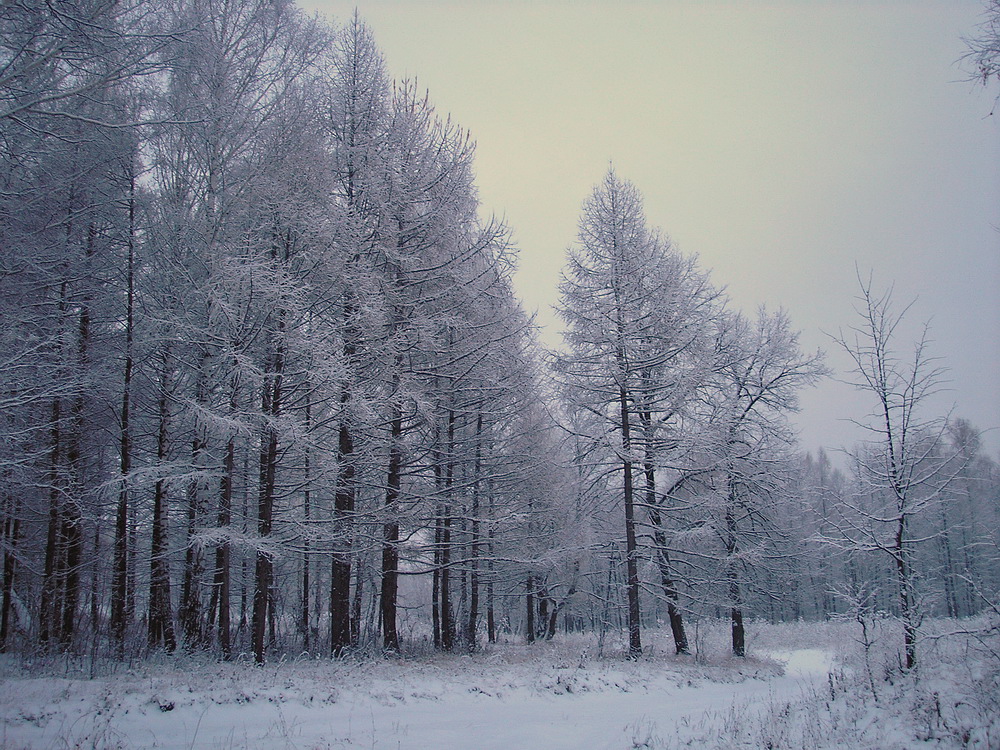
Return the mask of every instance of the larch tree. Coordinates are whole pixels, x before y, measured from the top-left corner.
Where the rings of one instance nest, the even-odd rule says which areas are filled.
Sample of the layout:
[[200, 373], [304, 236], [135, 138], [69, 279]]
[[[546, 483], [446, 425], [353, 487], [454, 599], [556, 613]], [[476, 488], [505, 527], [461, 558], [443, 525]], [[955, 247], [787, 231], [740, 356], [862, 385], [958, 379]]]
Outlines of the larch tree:
[[737, 656], [745, 656], [744, 591], [745, 574], [761, 556], [756, 553], [769, 543], [776, 528], [769, 509], [780, 490], [794, 440], [786, 417], [797, 408], [797, 392], [826, 374], [822, 352], [802, 353], [798, 344], [798, 334], [791, 329], [787, 315], [782, 312], [770, 313], [762, 309], [754, 322], [734, 313], [720, 318], [715, 374], [705, 392], [705, 459], [713, 471], [707, 474], [708, 526], [717, 536], [722, 548], [722, 572], [731, 618], [732, 652]]
[[333, 235], [342, 256], [341, 285], [328, 291], [339, 298], [336, 313], [344, 367], [339, 386], [336, 449], [335, 521], [338, 525], [331, 561], [329, 610], [332, 652], [336, 655], [356, 641], [357, 623], [351, 623], [351, 587], [354, 529], [353, 517], [357, 500], [358, 467], [365, 403], [373, 400], [367, 372], [375, 369], [380, 345], [364, 332], [380, 329], [380, 305], [372, 303], [381, 296], [376, 265], [378, 258], [378, 234], [385, 198], [383, 188], [388, 178], [383, 160], [391, 94], [381, 54], [369, 29], [356, 14], [336, 35], [325, 81], [323, 121], [330, 143], [330, 157], [335, 177], [330, 202], [338, 218]]
[[387, 413], [387, 468], [384, 486], [380, 606], [384, 649], [398, 652], [397, 603], [399, 581], [401, 512], [417, 509], [403, 482], [404, 473], [417, 462], [420, 452], [412, 441], [433, 428], [432, 408], [422, 394], [432, 391], [433, 365], [442, 332], [447, 337], [446, 306], [451, 293], [463, 280], [462, 265], [476, 255], [479, 246], [468, 230], [477, 208], [472, 189], [471, 162], [474, 146], [468, 135], [449, 121], [438, 119], [428, 99], [418, 95], [413, 83], [398, 85], [393, 97], [386, 152], [389, 178], [382, 207], [379, 251], [385, 309], [385, 357], [381, 368]]
[[[668, 402], [680, 392], [680, 353], [695, 349], [700, 338], [697, 309], [710, 307], [713, 294], [690, 265], [674, 253], [667, 241], [647, 228], [640, 195], [632, 184], [620, 179], [612, 168], [584, 204], [579, 226], [578, 245], [571, 250], [561, 286], [560, 313], [567, 325], [565, 353], [557, 353], [555, 363], [572, 407], [592, 413], [600, 423], [602, 433], [589, 437], [608, 446], [621, 482], [630, 654], [641, 654], [639, 553], [637, 508], [649, 507], [654, 525], [658, 506], [654, 462], [661, 417], [671, 409]], [[647, 482], [644, 503], [636, 489], [636, 472], [642, 470]]]

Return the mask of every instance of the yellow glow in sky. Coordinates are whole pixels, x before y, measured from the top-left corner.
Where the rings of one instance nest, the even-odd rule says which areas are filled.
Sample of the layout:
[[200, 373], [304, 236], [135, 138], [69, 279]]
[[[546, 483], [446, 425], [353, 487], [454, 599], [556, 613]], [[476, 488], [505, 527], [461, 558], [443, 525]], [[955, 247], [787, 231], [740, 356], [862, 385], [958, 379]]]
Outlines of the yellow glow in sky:
[[[967, 417], [980, 428], [1000, 428], [1000, 134], [999, 117], [988, 117], [996, 93], [974, 88], [957, 62], [983, 11], [979, 1], [849, 2], [411, 2], [316, 0], [299, 4], [344, 21], [357, 7], [374, 32], [393, 77], [416, 77], [443, 116], [449, 114], [478, 141], [476, 174], [483, 210], [507, 217], [520, 250], [519, 291], [529, 309], [538, 309], [543, 341], [557, 342], [552, 306], [565, 248], [575, 240], [580, 205], [611, 163], [644, 194], [650, 224], [666, 231], [684, 252], [697, 254], [738, 306], [749, 312], [761, 304], [787, 308], [806, 348], [823, 347], [841, 378], [847, 365], [824, 334], [852, 325], [857, 266], [873, 272], [877, 287], [894, 283], [901, 304], [920, 297], [911, 312], [914, 326], [931, 318], [933, 351], [951, 371], [953, 389], [937, 406]], [[859, 433], [841, 417], [865, 414], [854, 392], [832, 381], [804, 395], [799, 422], [805, 447], [850, 445]], [[1000, 446], [1000, 430], [986, 444]]]

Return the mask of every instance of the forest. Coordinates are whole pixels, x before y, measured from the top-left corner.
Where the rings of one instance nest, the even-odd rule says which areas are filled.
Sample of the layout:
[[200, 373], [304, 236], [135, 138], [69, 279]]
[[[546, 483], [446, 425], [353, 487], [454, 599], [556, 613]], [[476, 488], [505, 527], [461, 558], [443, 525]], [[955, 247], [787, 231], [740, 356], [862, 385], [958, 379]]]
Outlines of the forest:
[[182, 653], [263, 664], [304, 654], [330, 659], [436, 651], [474, 654], [501, 640], [541, 642], [582, 633], [626, 641], [624, 657], [641, 657], [647, 632], [665, 629], [676, 655], [690, 654], [697, 622], [725, 621], [727, 650], [743, 660], [754, 624], [893, 618], [902, 671], [917, 667], [924, 619], [1000, 615], [1000, 469], [970, 420], [932, 410], [947, 376], [927, 337], [909, 341], [898, 332], [909, 307], [859, 269], [856, 326], [830, 342], [850, 354], [857, 397], [871, 410], [864, 441], [835, 456], [801, 451], [789, 422], [801, 391], [832, 375], [821, 351], [803, 351], [793, 323], [782, 310], [738, 311], [720, 286], [660, 228], [648, 225], [639, 189], [611, 167], [584, 201], [559, 290], [564, 345], [547, 351], [511, 285], [520, 256], [503, 221], [483, 214], [477, 198], [472, 135], [436, 109], [416, 81], [391, 79], [373, 33], [358, 14], [335, 27], [283, 0], [174, 0], [162, 3], [20, 0], [0, 8], [0, 539], [3, 552], [0, 653], [133, 662]]

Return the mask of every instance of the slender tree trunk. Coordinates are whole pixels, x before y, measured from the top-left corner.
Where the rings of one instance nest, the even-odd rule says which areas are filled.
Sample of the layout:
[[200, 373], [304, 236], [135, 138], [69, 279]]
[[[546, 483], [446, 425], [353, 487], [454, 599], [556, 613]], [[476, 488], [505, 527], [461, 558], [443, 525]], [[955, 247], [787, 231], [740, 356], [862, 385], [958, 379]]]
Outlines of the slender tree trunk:
[[625, 387], [619, 387], [619, 400], [622, 436], [624, 485], [623, 489], [626, 541], [626, 555], [629, 639], [629, 656], [634, 658], [642, 654], [640, 627], [639, 583], [637, 557], [637, 544], [634, 515], [634, 501], [631, 450], [629, 395]]
[[457, 633], [451, 595], [452, 512], [451, 497], [453, 483], [455, 412], [450, 407], [448, 411], [445, 444], [441, 449], [440, 430], [436, 429], [434, 467], [436, 491], [439, 499], [436, 504], [435, 533], [435, 582], [434, 590], [436, 607], [432, 607], [432, 619], [436, 611], [441, 636], [435, 642], [443, 651], [453, 651]]
[[656, 489], [655, 465], [652, 442], [652, 415], [647, 409], [640, 413], [640, 420], [646, 435], [645, 446], [644, 471], [647, 512], [653, 532], [657, 566], [660, 576], [661, 589], [667, 602], [668, 618], [676, 651], [678, 655], [690, 653], [683, 622], [683, 618], [678, 606], [679, 597], [672, 575], [666, 537], [659, 508], [660, 504]]
[[131, 470], [131, 392], [134, 362], [134, 317], [135, 299], [134, 276], [135, 224], [135, 177], [130, 173], [128, 209], [129, 229], [126, 262], [126, 301], [123, 388], [120, 415], [120, 472], [121, 480], [116, 511], [113, 550], [113, 562], [111, 610], [111, 636], [116, 655], [119, 659], [123, 658], [128, 617], [128, 571], [129, 567], [128, 528], [130, 501], [129, 474]]
[[[282, 381], [284, 364], [283, 341], [277, 341], [272, 359], [271, 373], [266, 377], [262, 396], [261, 411], [267, 421], [262, 431], [259, 462], [258, 535], [262, 542], [270, 536], [272, 528], [278, 454], [278, 431], [274, 421], [282, 411]], [[265, 664], [267, 617], [271, 594], [273, 563], [267, 551], [259, 548], [256, 553], [252, 622], [252, 644], [255, 662], [259, 665]], [[279, 320], [279, 337], [284, 333], [283, 318]]]
[[[215, 547], [215, 568], [213, 582], [213, 588], [217, 596], [219, 645], [225, 662], [233, 659], [230, 606], [231, 580], [231, 545], [229, 539], [232, 512], [233, 484], [235, 465], [235, 436], [230, 436], [226, 445], [220, 489], [218, 519], [218, 526], [224, 535], [221, 543]], [[235, 407], [235, 384], [230, 407]]]
[[947, 613], [949, 617], [954, 618], [959, 616], [959, 608], [956, 588], [957, 576], [953, 560], [952, 549], [952, 542], [950, 530], [950, 525], [946, 507], [942, 506], [940, 510], [940, 523], [939, 546], [942, 558], [944, 593]]
[[[577, 583], [580, 569], [580, 565], [579, 561], [575, 561], [573, 567], [573, 572], [572, 579], [564, 599], [558, 603], [553, 599], [551, 600], [552, 608], [545, 634], [545, 640], [553, 640], [556, 631], [558, 614], [571, 600], [577, 590]], [[570, 627], [567, 626], [567, 632]]]
[[20, 501], [10, 497], [4, 524], [4, 543], [2, 593], [3, 599], [0, 611], [0, 653], [7, 653], [11, 631], [14, 612], [13, 606], [14, 586], [16, 571], [17, 555], [17, 549], [20, 538]]
[[[241, 513], [240, 517], [243, 519], [242, 532], [246, 537], [250, 532], [251, 484], [249, 479], [250, 473], [250, 454], [249, 445], [243, 449], [242, 474]], [[240, 557], [240, 615], [236, 631], [236, 637], [249, 628], [248, 614], [249, 610], [248, 601], [249, 563], [247, 554], [243, 553]]]
[[899, 593], [900, 614], [903, 623], [904, 639], [905, 666], [907, 670], [912, 670], [916, 665], [916, 649], [917, 631], [911, 585], [908, 554], [908, 550], [905, 545], [907, 520], [905, 514], [901, 513], [897, 521], [894, 545], [894, 555]]
[[57, 397], [52, 401], [49, 434], [50, 439], [49, 460], [49, 496], [48, 519], [42, 589], [41, 593], [39, 641], [43, 649], [48, 650], [51, 646], [52, 641], [59, 639], [59, 625], [57, 614], [60, 608], [61, 587], [58, 578], [58, 559], [62, 553], [60, 541], [61, 459], [62, 440], [61, 419], [61, 400]]
[[496, 643], [497, 636], [495, 610], [495, 575], [494, 548], [495, 542], [493, 524], [495, 511], [492, 480], [489, 485], [488, 513], [490, 521], [487, 532], [487, 552], [488, 556], [487, 563], [486, 599], [487, 611], [487, 637], [490, 644]]
[[74, 635], [80, 596], [80, 573], [83, 555], [83, 544], [82, 521], [78, 507], [72, 507], [77, 504], [72, 501], [67, 513], [64, 517], [62, 536], [66, 543], [65, 594], [63, 600], [63, 608], [61, 613], [60, 644], [63, 649], [70, 649]]
[[125, 621], [129, 623], [135, 621], [137, 586], [139, 533], [138, 512], [135, 503], [131, 503], [128, 509], [128, 546], [126, 574]]
[[[442, 643], [441, 633], [440, 596], [442, 540], [441, 502], [437, 502], [434, 523], [433, 567], [432, 576], [432, 626], [433, 644], [435, 649], [441, 649]], [[435, 473], [440, 475], [440, 464], [435, 465]], [[437, 476], [438, 492], [441, 486], [440, 476]]]
[[[355, 477], [355, 449], [349, 413], [351, 398], [351, 383], [346, 377], [341, 387], [340, 402], [340, 422], [338, 436], [338, 475], [334, 501], [337, 529], [340, 539], [335, 545], [332, 557], [329, 613], [331, 624], [331, 656], [339, 656], [352, 642], [352, 631], [350, 590], [355, 521], [353, 517], [356, 502]], [[345, 291], [343, 302], [344, 343], [342, 349], [344, 361], [350, 369], [355, 366], [356, 350], [355, 312], [353, 302]], [[353, 167], [348, 168], [348, 206], [354, 205]], [[360, 261], [359, 256], [355, 255], [351, 262], [352, 267]]]
[[[203, 505], [203, 480], [200, 473], [206, 471], [207, 433], [202, 417], [196, 417], [194, 435], [191, 445], [191, 461], [195, 475], [187, 485], [187, 498], [185, 540], [185, 554], [180, 605], [178, 615], [183, 633], [185, 646], [189, 651], [202, 645], [202, 638], [200, 581], [203, 571], [202, 555], [195, 537], [204, 512]], [[206, 347], [202, 347], [196, 377], [196, 403], [200, 409], [208, 409], [207, 381], [211, 354]]]
[[[390, 425], [388, 469], [386, 483], [385, 508], [387, 519], [383, 525], [382, 564], [381, 577], [380, 608], [383, 637], [383, 648], [388, 652], [399, 652], [399, 644], [396, 617], [398, 586], [399, 544], [399, 523], [395, 516], [397, 502], [400, 494], [402, 461], [402, 415], [400, 407], [394, 403], [391, 410]], [[400, 385], [398, 372], [402, 362], [396, 359], [392, 393], [393, 398], [397, 398]]]
[[[741, 657], [745, 657], [745, 632], [744, 628], [742, 608], [734, 605], [731, 609], [731, 628], [732, 650], [734, 656]], [[738, 601], [740, 596], [740, 589], [738, 581], [735, 578], [730, 580], [730, 595], [733, 600]]]
[[[255, 662], [262, 666], [265, 661], [268, 602], [269, 604], [272, 572], [272, 561], [266, 550], [258, 549], [255, 555], [254, 588], [251, 620], [252, 644]], [[273, 467], [276, 460], [277, 446], [277, 437], [274, 427], [269, 425], [261, 436], [261, 484], [259, 494], [257, 522], [258, 534], [262, 541], [270, 536], [273, 517]]]
[[90, 615], [92, 635], [96, 642], [101, 630], [101, 609], [100, 605], [101, 597], [101, 562], [102, 558], [101, 541], [101, 527], [100, 520], [96, 519], [93, 525], [93, 561], [91, 565], [91, 585], [89, 594], [90, 602]]
[[[349, 528], [353, 526], [353, 515], [355, 501], [354, 478], [354, 445], [345, 414], [340, 424], [338, 442], [339, 463], [337, 488], [335, 495], [335, 511], [341, 538], [333, 555], [331, 575], [330, 608], [331, 630], [331, 654], [339, 657], [351, 642], [350, 592], [352, 551], [351, 546], [352, 535]], [[349, 394], [345, 389], [341, 397], [341, 408], [346, 409]]]
[[353, 566], [354, 580], [354, 589], [352, 601], [351, 628], [351, 645], [355, 647], [359, 646], [361, 641], [361, 631], [363, 600], [365, 587], [364, 582], [364, 575], [365, 567], [362, 563], [363, 559], [357, 551], [356, 545], [351, 544], [355, 549], [355, 557]]
[[[310, 610], [310, 579], [311, 547], [310, 538], [306, 535], [302, 550], [302, 567], [300, 609], [300, 621], [299, 626], [303, 641], [303, 651], [309, 652], [311, 645]], [[307, 527], [311, 524], [311, 449], [307, 441], [303, 461], [304, 480], [303, 497], [303, 517]], [[307, 393], [305, 408], [305, 427], [307, 435], [311, 430], [311, 395]]]
[[[232, 555], [230, 539], [234, 490], [236, 451], [236, 435], [230, 434], [226, 442], [219, 491], [217, 526], [222, 534], [222, 539], [215, 549], [213, 584], [215, 605], [210, 607], [210, 613], [218, 611], [218, 634], [219, 646], [225, 661], [231, 660], [233, 656], [232, 641], [231, 606], [232, 570], [231, 559]], [[228, 412], [231, 416], [236, 414], [239, 401], [240, 382], [239, 363], [234, 360], [233, 364], [234, 370], [230, 379]]]
[[[53, 399], [51, 414], [49, 464], [49, 505], [46, 549], [40, 607], [40, 618], [39, 640], [44, 651], [51, 649], [53, 641], [63, 643], [62, 613], [65, 602], [66, 566], [65, 514], [65, 480], [62, 462], [65, 437], [62, 422], [62, 401], [58, 396]], [[64, 267], [62, 280], [59, 286], [57, 325], [61, 333], [67, 317], [69, 291], [68, 270]], [[67, 201], [67, 214], [64, 238], [66, 258], [70, 253], [70, 242], [73, 232], [73, 208], [75, 204], [75, 185], [71, 184]], [[65, 362], [67, 357], [63, 344], [59, 343], [56, 352], [61, 362]]]
[[534, 643], [536, 638], [535, 623], [535, 583], [533, 575], [529, 574], [526, 579], [526, 599], [525, 603], [526, 609], [525, 638], [528, 643]]
[[445, 652], [454, 650], [456, 632], [455, 627], [454, 614], [450, 597], [451, 531], [450, 504], [446, 502], [444, 506], [442, 522], [441, 547], [440, 590], [441, 647]]
[[[83, 564], [83, 499], [85, 482], [83, 460], [86, 395], [79, 389], [71, 402], [71, 427], [67, 442], [66, 458], [70, 474], [70, 495], [63, 504], [62, 536], [66, 543], [65, 568], [65, 595], [63, 600], [62, 623], [60, 630], [60, 644], [65, 650], [71, 646], [75, 631], [80, 594], [80, 575]], [[91, 295], [89, 291], [84, 294], [79, 308], [76, 365], [79, 373], [86, 373], [89, 367], [91, 340]], [[95, 251], [97, 228], [92, 222], [88, 227], [85, 251], [86, 265], [88, 276]]]
[[[198, 647], [201, 642], [201, 630], [200, 621], [201, 599], [198, 589], [198, 580], [201, 574], [200, 554], [195, 541], [195, 536], [199, 517], [200, 491], [189, 487], [187, 498], [185, 535], [186, 539], [180, 603], [178, 612], [185, 648], [190, 651]], [[201, 451], [197, 440], [193, 448], [193, 455]], [[192, 480], [193, 484], [200, 480]]]
[[[149, 647], [154, 648], [161, 646], [168, 652], [173, 652], [176, 648], [171, 602], [167, 521], [168, 499], [165, 477], [159, 476], [155, 482], [150, 561], [150, 582], [148, 628], [147, 632]], [[157, 461], [161, 474], [167, 459], [167, 446], [171, 381], [170, 370], [171, 366], [169, 346], [162, 351], [158, 404]]]
[[660, 577], [661, 589], [667, 602], [668, 617], [677, 655], [689, 654], [689, 647], [683, 622], [682, 614], [678, 606], [678, 593], [672, 575], [666, 536], [663, 530], [661, 517], [659, 512], [650, 506], [650, 520], [653, 527], [654, 544], [656, 545], [656, 562]]
[[742, 599], [736, 555], [738, 547], [736, 532], [736, 523], [733, 505], [736, 499], [730, 490], [729, 504], [725, 517], [726, 523], [726, 574], [728, 582], [730, 603], [732, 652], [734, 656], [745, 657], [745, 635], [742, 606]]
[[482, 459], [482, 436], [483, 418], [481, 406], [477, 413], [476, 430], [476, 445], [471, 504], [471, 535], [469, 553], [469, 607], [465, 641], [470, 654], [477, 649], [477, 631], [479, 612], [479, 581], [478, 564], [480, 537], [480, 502]]
[[545, 585], [538, 586], [538, 634], [544, 636], [548, 625], [549, 613], [549, 605], [551, 600]]

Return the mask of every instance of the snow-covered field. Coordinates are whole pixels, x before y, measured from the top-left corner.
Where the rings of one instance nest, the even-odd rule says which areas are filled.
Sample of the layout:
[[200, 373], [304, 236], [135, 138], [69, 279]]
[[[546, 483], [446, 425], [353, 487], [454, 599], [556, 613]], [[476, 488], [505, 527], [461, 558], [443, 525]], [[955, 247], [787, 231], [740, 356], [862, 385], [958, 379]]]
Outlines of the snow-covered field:
[[[631, 663], [608, 649], [599, 657], [590, 637], [565, 637], [552, 643], [504, 644], [474, 656], [429, 654], [407, 658], [330, 661], [304, 659], [258, 668], [245, 663], [223, 664], [177, 657], [88, 679], [65, 662], [61, 677], [50, 663], [44, 676], [31, 676], [39, 668], [9, 659], [0, 663], [0, 744], [5, 748], [270, 748], [531, 749], [604, 749], [698, 747], [788, 747], [844, 747], [845, 738], [860, 736], [858, 747], [908, 748], [907, 729], [897, 721], [879, 721], [899, 708], [896, 701], [863, 701], [856, 680], [842, 676], [847, 641], [828, 626], [813, 626], [811, 646], [804, 627], [769, 626], [766, 636], [758, 639], [753, 657], [743, 661], [717, 656], [678, 658], [668, 654], [666, 637], [656, 634], [649, 655]], [[867, 735], [847, 725], [869, 720]], [[708, 636], [702, 648], [716, 648]], [[961, 747], [940, 741], [934, 747]]]

